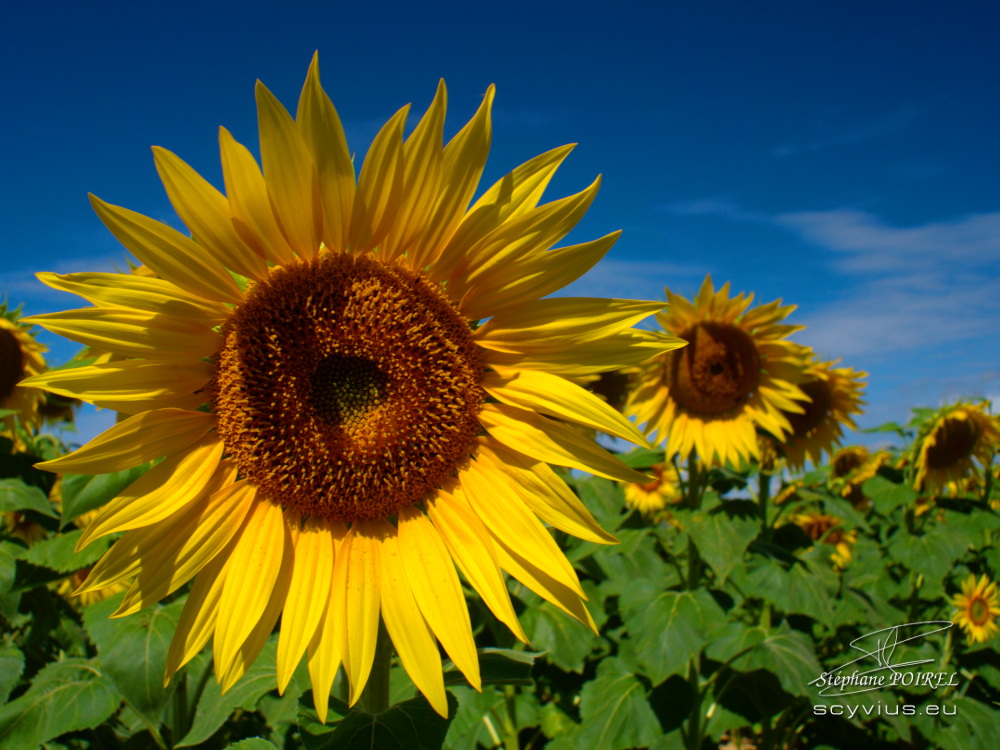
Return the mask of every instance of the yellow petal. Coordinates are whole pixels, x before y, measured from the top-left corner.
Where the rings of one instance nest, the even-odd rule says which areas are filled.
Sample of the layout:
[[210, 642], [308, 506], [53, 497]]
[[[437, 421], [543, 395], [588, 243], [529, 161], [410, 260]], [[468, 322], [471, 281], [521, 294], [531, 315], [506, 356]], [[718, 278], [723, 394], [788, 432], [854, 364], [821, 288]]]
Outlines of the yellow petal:
[[44, 314], [21, 319], [25, 322], [37, 324], [53, 333], [92, 347], [128, 357], [144, 357], [155, 356], [199, 359], [214, 353], [221, 347], [222, 339], [211, 327], [184, 317], [118, 308], [96, 307]]
[[504, 540], [507, 546], [549, 572], [556, 579], [582, 597], [584, 593], [574, 570], [550, 534], [520, 499], [515, 489], [503, 474], [477, 461], [471, 461], [466, 469], [460, 473], [460, 481], [466, 499], [493, 537]]
[[159, 276], [196, 295], [211, 300], [235, 304], [242, 302], [242, 294], [235, 282], [218, 261], [192, 240], [168, 226], [136, 212], [109, 204], [91, 195], [91, 204], [105, 225], [128, 250]]
[[333, 536], [329, 524], [313, 520], [303, 524], [294, 543], [294, 570], [287, 599], [282, 616], [282, 625], [278, 643], [277, 670], [279, 692], [283, 692], [309, 643], [313, 638], [326, 607], [330, 592], [334, 560]]
[[603, 339], [575, 344], [562, 350], [538, 351], [523, 353], [513, 353], [490, 351], [486, 352], [485, 363], [494, 367], [537, 370], [570, 377], [581, 377], [639, 364], [660, 353], [685, 346], [688, 342], [664, 333], [633, 329], [629, 329]]
[[517, 167], [488, 189], [469, 209], [441, 256], [441, 263], [447, 267], [465, 268], [458, 262], [468, 249], [504, 222], [534, 208], [538, 203], [556, 170], [572, 149], [573, 145], [567, 145], [546, 152]]
[[256, 87], [261, 158], [268, 194], [283, 233], [290, 246], [303, 258], [313, 258], [318, 250], [323, 230], [323, 214], [318, 176], [310, 154], [292, 117], [264, 85], [258, 81]]
[[579, 386], [559, 376], [537, 371], [522, 370], [488, 373], [484, 376], [482, 384], [487, 393], [503, 403], [578, 423], [645, 447], [651, 447], [637, 427], [620, 413], [598, 397]]
[[402, 135], [404, 123], [409, 109], [408, 105], [398, 111], [382, 128], [374, 140], [364, 161], [358, 181], [352, 214], [350, 232], [350, 246], [352, 251], [359, 252], [375, 248], [393, 226], [402, 199], [403, 169], [404, 165]]
[[622, 232], [618, 231], [590, 242], [533, 254], [523, 259], [494, 268], [491, 273], [470, 284], [460, 304], [463, 315], [472, 320], [486, 318], [509, 308], [515, 307], [544, 297], [567, 286], [588, 271], [604, 256], [617, 240]]
[[647, 476], [628, 467], [623, 462], [572, 427], [529, 411], [499, 404], [488, 403], [484, 405], [479, 415], [479, 420], [493, 438], [514, 450], [542, 461], [580, 470], [615, 480], [640, 484], [650, 481]]
[[[496, 534], [488, 525], [484, 525], [492, 539], [497, 556], [502, 568], [515, 578], [537, 594], [583, 623], [596, 633], [596, 626], [580, 595], [558, 581], [531, 560], [523, 557]], [[469, 500], [467, 493], [459, 492], [453, 496], [456, 501], [468, 504]], [[469, 504], [469, 510], [474, 511]]]
[[139, 574], [142, 586], [133, 598], [127, 598], [114, 616], [125, 616], [155, 602], [171, 593], [188, 581], [225, 548], [238, 531], [248, 511], [255, 492], [244, 480], [214, 494], [204, 501], [158, 524], [128, 532], [112, 549], [133, 534], [137, 538], [145, 532], [151, 532], [136, 545], [141, 567]]
[[96, 516], [89, 524], [77, 543], [77, 550], [82, 549], [92, 541], [108, 534], [148, 526], [164, 519], [188, 505], [223, 487], [222, 479], [231, 480], [235, 474], [235, 467], [220, 468], [219, 463], [225, 446], [213, 436], [203, 441], [192, 449], [168, 457], [145, 473], [99, 510]]
[[[492, 131], [490, 115], [496, 87], [491, 85], [487, 90], [482, 103], [474, 116], [445, 147], [443, 153], [443, 167], [439, 200], [419, 247], [414, 248], [414, 267], [421, 268], [437, 260], [445, 245], [457, 229], [474, 194], [486, 162], [490, 146]], [[433, 271], [442, 281], [452, 271], [451, 267], [443, 267], [435, 262]]]
[[213, 375], [212, 366], [209, 362], [179, 365], [169, 361], [145, 360], [124, 360], [97, 365], [50, 371], [28, 378], [21, 382], [21, 386], [40, 388], [65, 396], [91, 401], [107, 400], [124, 401], [137, 401], [162, 397], [174, 397], [187, 396], [204, 388]]
[[208, 413], [175, 409], [162, 409], [146, 412], [130, 417], [108, 429], [74, 452], [55, 459], [35, 464], [36, 468], [61, 473], [99, 474], [120, 471], [151, 460], [183, 451], [215, 426], [215, 415]]
[[361, 695], [372, 668], [378, 631], [380, 598], [380, 568], [377, 532], [370, 522], [359, 521], [354, 523], [336, 555], [330, 610], [340, 620], [332, 623], [337, 640], [337, 645], [350, 686], [349, 704], [353, 706]]
[[223, 175], [230, 206], [231, 217], [237, 234], [254, 251], [276, 264], [286, 265], [294, 261], [294, 252], [285, 238], [272, 211], [265, 180], [252, 154], [243, 145], [238, 143], [225, 128], [221, 128], [219, 136]]
[[251, 506], [240, 532], [240, 538], [231, 554], [233, 569], [241, 574], [228, 578], [222, 594], [213, 647], [217, 675], [227, 672], [238, 651], [263, 614], [279, 575], [286, 548], [290, 547], [290, 535], [280, 506], [259, 497]]
[[310, 147], [317, 169], [322, 194], [325, 222], [324, 241], [330, 249], [341, 250], [347, 249], [352, 207], [356, 188], [354, 167], [341, 122], [336, 110], [320, 84], [318, 54], [313, 58], [299, 102], [296, 120], [306, 144]]
[[537, 594], [587, 626], [596, 634], [598, 628], [580, 596], [551, 576], [549, 572], [534, 564], [532, 560], [521, 556], [499, 538], [494, 537], [497, 551], [502, 567], [515, 578]]
[[308, 668], [312, 687], [314, 707], [321, 722], [326, 723], [330, 691], [341, 662], [340, 653], [337, 646], [337, 639], [332, 622], [333, 618], [330, 614], [330, 595], [324, 597], [327, 604], [320, 622], [308, 647]]
[[406, 507], [399, 512], [399, 552], [413, 595], [427, 623], [455, 664], [474, 688], [481, 690], [479, 664], [471, 629], [471, 623], [459, 580], [447, 548], [429, 519], [413, 507]]
[[180, 617], [168, 651], [164, 680], [164, 687], [168, 684], [173, 674], [204, 648], [214, 631], [223, 588], [230, 561], [229, 551], [235, 544], [231, 541], [229, 549], [218, 555], [205, 566], [195, 578]]
[[388, 633], [407, 673], [435, 710], [443, 717], [447, 718], [448, 708], [441, 664], [434, 636], [418, 607], [412, 594], [398, 549], [397, 531], [390, 523], [382, 521], [379, 556], [381, 568], [381, 612]]
[[294, 564], [289, 546], [284, 554], [278, 576], [263, 612], [226, 670], [219, 679], [220, 692], [224, 694], [242, 677], [254, 662], [268, 640], [281, 614], [290, 585]]
[[255, 279], [263, 279], [267, 274], [266, 260], [243, 242], [233, 227], [228, 200], [190, 166], [170, 151], [154, 146], [153, 150], [156, 167], [174, 209], [200, 245], [210, 252], [225, 266], [244, 276]]
[[586, 212], [596, 195], [600, 185], [599, 176], [589, 187], [577, 194], [563, 198], [533, 209], [505, 222], [469, 249], [467, 256], [468, 271], [467, 276], [469, 283], [475, 283], [478, 279], [490, 278], [494, 270], [545, 251], [565, 236], [579, 221]]
[[432, 210], [437, 201], [443, 166], [443, 130], [447, 100], [446, 88], [442, 79], [438, 86], [435, 97], [427, 111], [405, 142], [403, 152], [404, 160], [402, 197], [398, 213], [392, 229], [382, 243], [380, 250], [391, 258], [408, 252], [413, 244], [418, 241], [425, 230]]
[[164, 313], [201, 322], [210, 328], [221, 323], [229, 316], [230, 309], [223, 304], [194, 295], [164, 279], [114, 273], [85, 272], [60, 275], [47, 272], [36, 273], [37, 278], [51, 288], [76, 294], [99, 307], [124, 307], [155, 313]]
[[491, 464], [499, 471], [506, 473], [512, 480], [521, 497], [532, 511], [547, 523], [579, 538], [601, 544], [616, 544], [618, 540], [601, 528], [590, 512], [548, 464], [515, 452], [487, 438], [478, 453], [480, 459]]
[[499, 313], [476, 331], [474, 337], [479, 345], [492, 350], [518, 353], [563, 351], [578, 344], [603, 338], [623, 331], [664, 306], [659, 302], [590, 298], [547, 298], [527, 303], [518, 308]]
[[527, 639], [514, 611], [502, 572], [490, 538], [478, 516], [468, 510], [468, 506], [455, 501], [445, 492], [439, 491], [433, 500], [427, 502], [428, 514], [445, 543], [452, 558], [456, 563], [464, 576], [499, 620], [507, 625], [520, 641], [527, 643]]

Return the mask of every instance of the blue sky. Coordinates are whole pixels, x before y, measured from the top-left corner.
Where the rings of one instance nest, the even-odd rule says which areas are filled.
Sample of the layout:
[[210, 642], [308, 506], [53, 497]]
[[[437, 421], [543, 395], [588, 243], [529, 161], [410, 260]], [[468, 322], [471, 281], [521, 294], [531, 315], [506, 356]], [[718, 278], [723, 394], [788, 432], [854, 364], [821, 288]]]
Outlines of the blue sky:
[[[362, 156], [379, 125], [406, 102], [422, 113], [442, 76], [449, 86], [449, 137], [472, 115], [489, 83], [497, 84], [493, 147], [483, 187], [526, 159], [562, 143], [579, 143], [551, 185], [551, 199], [578, 191], [602, 172], [602, 192], [567, 244], [624, 229], [622, 238], [602, 264], [570, 290], [579, 295], [662, 298], [664, 286], [690, 295], [707, 272], [764, 302], [780, 297], [799, 306], [791, 320], [809, 327], [793, 338], [872, 375], [862, 427], [907, 418], [909, 407], [974, 396], [1000, 397], [1000, 349], [994, 342], [1000, 314], [1000, 50], [1000, 11], [986, 3], [674, 3], [646, 4], [528, 3], [292, 3], [272, 3], [20, 3], [6, 11], [0, 41], [2, 69], [0, 291], [31, 314], [75, 307], [77, 298], [44, 289], [32, 274], [124, 267], [124, 252], [91, 212], [86, 192], [178, 225], [153, 168], [149, 145], [168, 147], [221, 186], [216, 129], [223, 124], [252, 149], [257, 138], [253, 86], [258, 77], [292, 110], [313, 51], [319, 49], [324, 85], [344, 120], [351, 148]], [[44, 333], [58, 363], [75, 349]], [[89, 414], [81, 422], [88, 435], [109, 417]]]

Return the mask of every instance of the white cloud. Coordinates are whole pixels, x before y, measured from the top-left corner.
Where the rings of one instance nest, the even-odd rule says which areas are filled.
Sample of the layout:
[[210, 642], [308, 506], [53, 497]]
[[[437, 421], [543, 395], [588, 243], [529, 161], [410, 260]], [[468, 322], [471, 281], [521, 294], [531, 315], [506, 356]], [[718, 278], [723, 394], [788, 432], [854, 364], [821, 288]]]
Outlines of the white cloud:
[[831, 109], [818, 119], [810, 129], [814, 131], [807, 137], [796, 137], [782, 145], [771, 150], [770, 155], [777, 158], [786, 158], [804, 153], [827, 149], [833, 147], [858, 143], [887, 136], [907, 127], [924, 113], [929, 107], [917, 107], [910, 105], [902, 105], [893, 110], [877, 116], [864, 119], [850, 120], [843, 110]]

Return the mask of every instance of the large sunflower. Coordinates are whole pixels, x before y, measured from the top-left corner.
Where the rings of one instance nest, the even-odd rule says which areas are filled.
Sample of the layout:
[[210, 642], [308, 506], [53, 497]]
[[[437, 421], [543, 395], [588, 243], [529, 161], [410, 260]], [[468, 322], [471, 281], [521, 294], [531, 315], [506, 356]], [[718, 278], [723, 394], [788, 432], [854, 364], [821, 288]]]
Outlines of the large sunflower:
[[710, 276], [706, 278], [693, 304], [667, 289], [668, 310], [656, 316], [666, 332], [690, 342], [684, 349], [661, 354], [645, 363], [625, 410], [645, 426], [647, 436], [658, 432], [657, 441], [667, 441], [666, 454], [686, 457], [694, 451], [708, 464], [735, 464], [760, 454], [755, 430], [758, 426], [779, 438], [792, 430], [785, 413], [799, 411], [805, 396], [795, 384], [803, 378], [802, 348], [783, 339], [801, 326], [778, 325], [795, 307], [781, 305], [779, 300], [746, 312], [754, 297], [742, 294], [730, 299], [728, 283], [715, 293]]
[[25, 447], [17, 429], [17, 423], [30, 428], [40, 423], [40, 405], [45, 401], [45, 393], [37, 389], [18, 384], [26, 377], [39, 374], [47, 368], [42, 354], [48, 349], [36, 340], [30, 329], [19, 320], [19, 310], [8, 311], [6, 303], [0, 303], [0, 409], [4, 432], [13, 442], [16, 449], [21, 450]]
[[918, 490], [944, 490], [950, 482], [963, 479], [977, 472], [977, 462], [984, 471], [991, 464], [994, 454], [1000, 447], [1000, 430], [996, 418], [986, 413], [987, 402], [977, 403], [959, 403], [943, 408], [932, 418], [927, 420], [919, 431], [913, 448], [916, 468], [915, 485]]
[[845, 426], [853, 430], [857, 426], [850, 415], [861, 413], [864, 402], [861, 398], [861, 393], [865, 386], [864, 379], [868, 373], [855, 371], [851, 368], [834, 368], [835, 362], [825, 362], [813, 361], [805, 372], [806, 379], [798, 385], [809, 400], [797, 404], [804, 410], [800, 412], [788, 411], [783, 414], [793, 430], [778, 443], [789, 465], [792, 469], [802, 469], [807, 459], [819, 464], [824, 452], [829, 454], [841, 439]]
[[951, 620], [964, 629], [968, 643], [986, 642], [1000, 632], [997, 623], [1000, 618], [1000, 597], [997, 590], [997, 585], [984, 574], [977, 580], [975, 575], [969, 575], [962, 583], [962, 593], [954, 595], [951, 604], [958, 609]]
[[594, 197], [598, 182], [576, 195], [538, 206], [543, 190], [570, 148], [551, 150], [510, 172], [469, 207], [489, 150], [492, 87], [472, 120], [442, 148], [446, 95], [443, 83], [426, 113], [404, 143], [405, 106], [377, 134], [357, 178], [337, 113], [321, 86], [314, 58], [294, 119], [261, 83], [257, 88], [262, 166], [223, 129], [220, 137], [226, 196], [169, 151], [155, 149], [156, 164], [170, 199], [194, 239], [141, 215], [93, 198], [96, 211], [115, 236], [160, 278], [92, 273], [40, 276], [50, 286], [80, 294], [96, 307], [36, 317], [43, 326], [126, 359], [35, 377], [32, 384], [132, 415], [69, 456], [42, 464], [48, 469], [88, 473], [111, 472], [164, 456], [163, 460], [106, 506], [81, 538], [82, 545], [113, 532], [127, 532], [95, 566], [81, 592], [133, 579], [117, 616], [133, 613], [195, 579], [167, 657], [168, 677], [213, 639], [216, 674], [225, 689], [245, 673], [281, 615], [276, 673], [282, 690], [305, 653], [321, 718], [338, 665], [343, 664], [353, 704], [368, 681], [381, 617], [404, 667], [438, 712], [448, 711], [436, 639], [473, 686], [480, 686], [479, 666], [457, 568], [502, 622], [523, 640], [501, 570], [592, 628], [579, 580], [543, 523], [595, 542], [613, 543], [548, 462], [624, 481], [645, 480], [566, 422], [643, 442], [633, 424], [568, 379], [637, 363], [683, 342], [629, 327], [661, 307], [660, 302], [546, 297], [595, 265], [618, 235], [550, 251], [580, 218]]

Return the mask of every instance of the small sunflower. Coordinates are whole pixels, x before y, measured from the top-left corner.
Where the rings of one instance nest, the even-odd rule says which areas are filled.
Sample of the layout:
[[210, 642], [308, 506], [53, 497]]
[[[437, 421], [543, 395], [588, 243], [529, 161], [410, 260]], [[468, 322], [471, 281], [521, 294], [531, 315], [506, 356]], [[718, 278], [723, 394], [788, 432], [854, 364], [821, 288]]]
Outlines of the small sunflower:
[[879, 468], [892, 460], [888, 451], [878, 451], [872, 455], [864, 446], [851, 446], [837, 450], [832, 454], [830, 462], [831, 472], [829, 483], [831, 489], [847, 499], [856, 507], [865, 506], [869, 501], [862, 489], [862, 485], [877, 474]]
[[864, 379], [868, 373], [858, 372], [850, 368], [833, 368], [834, 362], [822, 362], [814, 361], [805, 372], [806, 379], [798, 385], [809, 400], [798, 404], [802, 411], [788, 411], [783, 414], [793, 430], [780, 441], [780, 447], [791, 469], [803, 469], [807, 458], [818, 464], [824, 453], [830, 454], [843, 435], [844, 428], [857, 429], [851, 415], [861, 413], [864, 402], [861, 398], [861, 393], [865, 386]]
[[97, 307], [36, 317], [48, 329], [123, 358], [33, 378], [31, 384], [131, 415], [74, 453], [42, 465], [50, 470], [101, 474], [164, 458], [99, 512], [80, 543], [122, 530], [126, 533], [93, 568], [80, 593], [132, 581], [117, 616], [131, 614], [194, 580], [168, 655], [167, 678], [213, 639], [216, 676], [227, 690], [256, 658], [278, 619], [277, 682], [282, 691], [305, 654], [318, 713], [325, 720], [331, 683], [342, 664], [354, 704], [369, 680], [380, 617], [407, 672], [438, 713], [448, 712], [437, 641], [473, 686], [480, 687], [479, 665], [458, 571], [503, 623], [524, 641], [501, 571], [593, 628], [577, 576], [542, 522], [598, 544], [614, 542], [548, 464], [558, 464], [622, 481], [647, 481], [574, 428], [578, 424], [643, 444], [635, 425], [569, 380], [635, 364], [684, 342], [631, 327], [663, 303], [548, 296], [594, 266], [619, 235], [549, 251], [585, 214], [599, 181], [577, 195], [539, 205], [543, 191], [570, 148], [552, 150], [516, 168], [469, 206], [485, 164], [491, 136], [492, 86], [471, 121], [443, 146], [446, 92], [442, 82], [428, 111], [404, 141], [405, 106], [377, 134], [357, 177], [337, 112], [321, 86], [314, 58], [294, 119], [261, 83], [257, 88], [262, 166], [224, 128], [220, 135], [225, 196], [178, 157], [157, 147], [154, 158], [170, 199], [194, 239], [144, 216], [93, 198], [95, 210], [111, 231], [157, 277], [92, 273], [39, 276], [50, 286], [79, 294]]
[[1000, 617], [1000, 596], [998, 596], [997, 584], [983, 574], [977, 582], [975, 575], [971, 575], [962, 582], [962, 593], [955, 595], [950, 603], [959, 610], [952, 616], [952, 621], [962, 627], [965, 632], [968, 643], [986, 642], [1000, 632], [997, 622]]
[[837, 569], [844, 569], [851, 559], [853, 546], [857, 543], [857, 530], [843, 530], [842, 519], [815, 510], [793, 515], [790, 520], [801, 528], [809, 538], [817, 542], [834, 547], [834, 550], [829, 557]]
[[944, 490], [950, 482], [963, 479], [987, 469], [992, 462], [994, 454], [1000, 447], [1000, 430], [996, 418], [986, 413], [988, 402], [976, 403], [959, 403], [943, 408], [931, 419], [927, 420], [919, 431], [913, 449], [916, 470], [915, 485], [918, 490]]
[[14, 442], [15, 449], [23, 450], [25, 446], [18, 434], [17, 423], [29, 428], [40, 424], [39, 408], [45, 399], [45, 393], [35, 388], [18, 385], [24, 378], [44, 372], [47, 366], [42, 355], [48, 349], [36, 340], [30, 326], [23, 324], [19, 319], [19, 310], [8, 311], [5, 303], [0, 303], [0, 409], [15, 412], [2, 417], [5, 434]]
[[748, 310], [753, 295], [729, 298], [729, 283], [715, 293], [710, 276], [706, 278], [693, 304], [667, 289], [668, 311], [656, 316], [666, 332], [689, 342], [687, 347], [656, 356], [642, 365], [637, 385], [625, 409], [645, 426], [647, 435], [657, 434], [658, 441], [667, 441], [666, 454], [686, 457], [695, 451], [706, 464], [736, 464], [759, 456], [757, 426], [780, 438], [792, 429], [785, 414], [801, 410], [805, 396], [796, 384], [802, 379], [802, 348], [783, 339], [802, 326], [778, 325], [795, 307], [780, 305], [780, 300]]
[[648, 516], [652, 516], [670, 505], [678, 503], [682, 498], [678, 473], [672, 465], [660, 464], [654, 464], [649, 471], [653, 476], [650, 481], [642, 483], [623, 483], [623, 489], [626, 503], [628, 507], [635, 509]]

